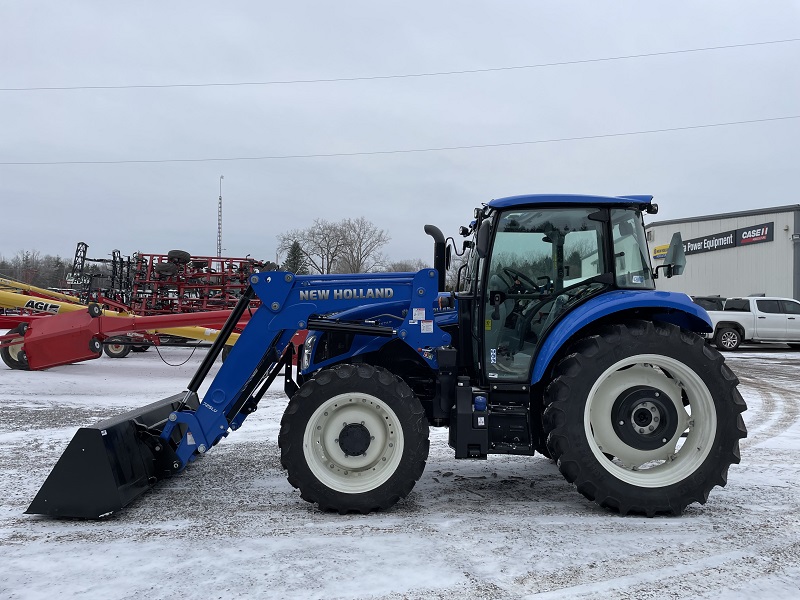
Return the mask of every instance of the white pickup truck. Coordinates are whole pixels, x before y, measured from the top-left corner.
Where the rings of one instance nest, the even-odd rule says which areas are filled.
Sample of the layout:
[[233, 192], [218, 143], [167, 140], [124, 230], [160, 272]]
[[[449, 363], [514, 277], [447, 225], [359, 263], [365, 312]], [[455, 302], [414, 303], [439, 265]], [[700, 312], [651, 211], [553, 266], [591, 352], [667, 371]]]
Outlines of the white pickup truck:
[[800, 348], [800, 302], [793, 299], [769, 297], [728, 298], [722, 311], [707, 311], [714, 326], [713, 338], [714, 344], [721, 350], [734, 350], [744, 342], [779, 342], [788, 343], [791, 348]]

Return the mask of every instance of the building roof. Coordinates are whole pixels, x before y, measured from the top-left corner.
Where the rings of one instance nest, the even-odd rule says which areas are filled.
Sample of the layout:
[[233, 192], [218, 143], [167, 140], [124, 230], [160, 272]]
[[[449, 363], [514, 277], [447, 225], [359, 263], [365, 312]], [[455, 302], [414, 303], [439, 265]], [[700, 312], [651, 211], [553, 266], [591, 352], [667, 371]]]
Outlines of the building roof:
[[646, 228], [658, 226], [694, 222], [716, 220], [743, 217], [754, 216], [778, 213], [795, 212], [800, 211], [800, 204], [799, 204], [743, 211], [691, 217], [661, 221], [647, 223]]

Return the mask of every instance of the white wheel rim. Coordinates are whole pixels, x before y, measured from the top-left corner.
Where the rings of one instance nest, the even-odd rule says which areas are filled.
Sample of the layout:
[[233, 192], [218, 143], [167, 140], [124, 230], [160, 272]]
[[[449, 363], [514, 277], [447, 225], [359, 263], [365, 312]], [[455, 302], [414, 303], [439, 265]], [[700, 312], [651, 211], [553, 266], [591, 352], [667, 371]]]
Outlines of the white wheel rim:
[[[385, 483], [395, 472], [402, 458], [404, 443], [402, 428], [394, 411], [383, 401], [369, 394], [347, 393], [330, 398], [317, 409], [307, 423], [303, 441], [303, 451], [307, 465], [315, 477], [326, 486], [338, 492], [355, 494], [370, 491]], [[370, 441], [365, 453], [357, 456], [347, 456], [339, 443], [339, 436], [345, 425], [360, 425], [369, 432]]]
[[[656, 488], [678, 483], [695, 472], [709, 455], [716, 437], [717, 419], [713, 398], [706, 385], [696, 372], [680, 361], [667, 356], [646, 354], [633, 356], [618, 362], [604, 372], [596, 381], [589, 393], [584, 411], [584, 426], [590, 448], [600, 464], [617, 478], [638, 487]], [[661, 438], [660, 447], [647, 450], [633, 447], [621, 439], [614, 427], [614, 404], [622, 393], [636, 385], [643, 385], [659, 390], [661, 401], [674, 407], [677, 413], [677, 420], [674, 431], [669, 438]], [[684, 406], [684, 392], [689, 405]], [[606, 454], [614, 455], [610, 460]]]
[[19, 342], [17, 343], [13, 343], [7, 347], [8, 353], [11, 359], [16, 362], [21, 363], [23, 360], [24, 342], [24, 338], [18, 338]]

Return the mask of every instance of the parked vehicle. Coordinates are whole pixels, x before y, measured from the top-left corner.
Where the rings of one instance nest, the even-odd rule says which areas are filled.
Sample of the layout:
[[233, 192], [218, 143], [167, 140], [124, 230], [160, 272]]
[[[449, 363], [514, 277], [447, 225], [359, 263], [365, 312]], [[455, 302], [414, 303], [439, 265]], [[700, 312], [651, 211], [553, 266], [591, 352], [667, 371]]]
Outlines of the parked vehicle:
[[800, 303], [795, 299], [770, 297], [727, 298], [723, 310], [707, 311], [714, 326], [713, 338], [714, 344], [721, 350], [736, 350], [743, 342], [777, 342], [788, 343], [791, 348], [800, 348]]

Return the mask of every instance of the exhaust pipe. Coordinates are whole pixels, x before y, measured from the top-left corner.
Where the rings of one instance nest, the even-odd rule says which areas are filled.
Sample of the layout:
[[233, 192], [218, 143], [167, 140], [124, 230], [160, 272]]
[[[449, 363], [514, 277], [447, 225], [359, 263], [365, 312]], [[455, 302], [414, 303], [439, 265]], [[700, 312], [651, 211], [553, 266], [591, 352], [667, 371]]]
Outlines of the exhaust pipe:
[[424, 232], [434, 238], [434, 267], [438, 272], [438, 291], [445, 291], [447, 263], [446, 252], [446, 241], [444, 236], [440, 229], [433, 225], [424, 225]]

